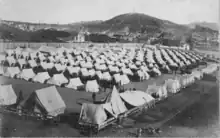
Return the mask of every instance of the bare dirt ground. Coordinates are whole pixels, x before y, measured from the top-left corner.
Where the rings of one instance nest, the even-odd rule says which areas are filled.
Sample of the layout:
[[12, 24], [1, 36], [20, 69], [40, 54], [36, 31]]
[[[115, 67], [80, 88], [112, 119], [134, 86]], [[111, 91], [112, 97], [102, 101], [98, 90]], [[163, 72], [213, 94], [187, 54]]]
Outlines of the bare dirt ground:
[[[135, 136], [137, 128], [141, 128], [149, 126], [156, 127], [160, 127], [162, 131], [160, 134], [150, 135], [146, 133], [143, 133], [142, 136], [167, 137], [216, 137], [220, 136], [219, 127], [219, 94], [218, 92], [219, 88], [215, 81], [209, 82], [211, 81], [200, 81], [198, 86], [193, 86], [178, 95], [174, 96], [163, 102], [157, 105], [156, 108], [148, 110], [147, 112], [137, 116], [133, 119], [137, 121], [135, 124], [133, 120], [131, 122], [129, 119], [130, 125], [129, 123], [125, 124], [130, 127], [126, 128], [126, 126], [122, 129], [112, 130], [109, 136]], [[176, 112], [183, 110], [183, 111], [175, 117]], [[107, 132], [102, 132], [101, 136], [105, 136]]]
[[200, 97], [200, 100], [196, 103], [187, 109], [182, 113], [172, 120], [165, 124], [162, 128], [162, 132], [159, 136], [172, 137], [202, 137], [218, 137], [220, 136], [219, 121], [219, 90], [217, 86], [213, 86], [211, 90], [206, 94]]
[[[200, 137], [218, 137], [219, 123], [218, 117], [219, 115], [218, 104], [219, 106], [218, 91], [218, 84], [214, 81], [202, 81], [198, 83], [187, 89], [187, 88], [177, 96], [168, 99], [170, 100], [159, 103], [156, 108], [142, 114], [134, 116], [133, 118], [125, 122], [122, 129], [116, 128], [114, 125], [113, 127], [100, 132], [98, 136], [125, 136], [123, 137], [131, 136], [135, 136], [134, 131], [135, 133], [137, 127], [145, 127], [150, 125], [152, 126], [161, 127], [162, 133], [152, 136], [181, 137], [197, 136]], [[0, 125], [1, 123], [0, 133], [2, 137], [10, 137], [14, 136], [21, 137], [50, 137], [55, 136], [59, 137], [64, 136], [68, 137], [73, 136], [82, 136], [77, 129], [73, 127], [73, 123], [77, 120], [71, 117], [68, 123], [62, 123], [57, 126], [46, 125], [40, 121], [33, 120], [22, 117], [17, 116], [12, 114], [0, 113]], [[48, 86], [48, 85], [37, 84], [25, 82], [25, 81], [9, 79], [4, 78], [0, 78], [1, 84], [13, 84], [13, 88], [16, 88], [17, 93], [21, 90], [32, 92], [37, 89]], [[66, 98], [65, 103], [67, 99], [67, 105], [77, 105], [75, 100], [82, 97], [86, 98], [91, 99], [91, 96], [86, 93], [81, 93], [77, 92], [64, 88], [58, 88], [58, 91], [62, 92], [61, 96]], [[132, 83], [133, 86], [138, 88], [145, 89], [146, 85], [146, 81], [141, 83]], [[169, 121], [167, 119], [172, 118], [178, 111], [186, 105], [189, 106], [181, 113], [173, 119]], [[73, 110], [79, 110], [78, 106], [73, 108]], [[158, 81], [162, 81], [163, 79], [156, 78]], [[147, 134], [143, 134], [143, 136], [150, 136]], [[69, 95], [70, 91], [74, 94]], [[163, 76], [165, 80], [166, 76]], [[155, 80], [149, 81], [154, 82]]]

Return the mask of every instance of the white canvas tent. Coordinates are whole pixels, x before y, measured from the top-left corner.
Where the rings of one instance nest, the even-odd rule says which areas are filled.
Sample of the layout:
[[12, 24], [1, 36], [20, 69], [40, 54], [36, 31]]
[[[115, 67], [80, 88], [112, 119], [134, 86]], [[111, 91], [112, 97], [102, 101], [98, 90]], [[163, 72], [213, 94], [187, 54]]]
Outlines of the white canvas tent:
[[81, 70], [80, 70], [82, 74], [82, 76], [87, 77], [90, 75], [88, 70], [85, 68], [81, 68]]
[[171, 93], [177, 93], [180, 89], [181, 86], [179, 80], [177, 79], [167, 79], [169, 80], [165, 80], [167, 81], [165, 82], [167, 87], [167, 91]]
[[134, 106], [137, 106], [135, 107], [143, 105], [146, 103], [149, 103], [154, 100], [155, 100], [152, 96], [144, 92], [140, 91], [125, 91], [127, 92], [120, 93], [120, 95], [124, 100], [125, 101], [131, 105]]
[[53, 56], [49, 56], [47, 59], [51, 62], [53, 62], [54, 64], [55, 60]]
[[96, 73], [94, 69], [92, 69], [88, 71], [90, 77], [91, 75], [91, 77], [95, 76]]
[[93, 104], [83, 103], [81, 110], [79, 122], [89, 123], [94, 124], [98, 124], [96, 125], [101, 126], [107, 119], [107, 115], [103, 107], [103, 105]]
[[12, 85], [0, 85], [0, 105], [10, 105], [15, 104], [17, 100], [17, 96], [14, 91], [12, 87]]
[[98, 93], [99, 91], [99, 86], [96, 80], [91, 80], [93, 81], [87, 81], [86, 86], [86, 92]]
[[79, 86], [80, 87], [84, 85], [81, 81], [80, 78], [73, 78], [72, 80], [71, 78], [68, 84], [69, 85], [66, 85], [67, 88], [71, 88], [77, 90]]
[[121, 85], [124, 85], [130, 83], [130, 81], [127, 75], [123, 74], [125, 75], [120, 75], [120, 81]]
[[123, 75], [124, 74], [129, 75], [133, 75], [133, 72], [129, 69], [131, 68], [122, 68]]
[[58, 64], [54, 64], [54, 68], [55, 67], [57, 71], [63, 71], [67, 68], [66, 67], [65, 65]]
[[100, 71], [96, 71], [96, 75], [100, 81], [101, 79], [102, 81], [103, 77], [102, 72]]
[[68, 79], [61, 73], [62, 74], [54, 74], [52, 78], [51, 78], [46, 82], [49, 84], [53, 84], [59, 86], [61, 86], [63, 84], [68, 83]]
[[160, 97], [166, 97], [167, 95], [167, 91], [164, 90], [164, 85], [158, 85], [154, 83], [155, 84], [148, 85], [148, 87], [146, 91], [146, 93], [152, 95], [154, 93], [158, 95]]
[[10, 64], [8, 65], [11, 66], [14, 64], [16, 64], [16, 59], [15, 61], [14, 57], [6, 57], [6, 61]]
[[111, 74], [110, 76], [109, 72], [104, 72], [102, 75], [102, 79], [104, 80], [111, 81], [112, 79]]
[[52, 69], [54, 66], [54, 64], [52, 63], [41, 62], [40, 64], [43, 69], [47, 70], [48, 69]]
[[31, 52], [30, 55], [31, 60], [35, 60], [37, 57], [37, 53], [39, 52]]
[[122, 100], [118, 91], [114, 85], [112, 92], [108, 95], [106, 99], [106, 103], [103, 106], [106, 110], [116, 117], [120, 114], [125, 112], [126, 110], [127, 112], [127, 109]]
[[121, 79], [120, 74], [114, 74], [113, 76], [116, 83], [120, 83]]
[[30, 79], [34, 78], [35, 74], [36, 75], [33, 71], [32, 69], [23, 69], [19, 75], [18, 74], [18, 78], [20, 78], [28, 81]]
[[17, 67], [8, 67], [6, 70], [5, 74], [3, 75], [5, 76], [13, 78], [20, 73], [20, 69]]
[[202, 71], [200, 71], [196, 70], [198, 71], [193, 71], [191, 74], [197, 79], [199, 80], [202, 79], [203, 75]]
[[48, 73], [49, 72], [41, 72], [37, 74], [33, 79], [34, 82], [44, 83], [46, 80], [50, 79], [50, 77]]
[[152, 70], [153, 70], [153, 72], [157, 73], [158, 76], [162, 75], [161, 74], [160, 70], [154, 67]]
[[84, 62], [86, 63], [81, 62], [81, 67], [84, 68], [90, 68], [88, 69], [93, 68], [93, 64], [90, 62]]
[[35, 60], [29, 60], [28, 63], [30, 66], [30, 67], [35, 68], [33, 67], [37, 67], [37, 64]]
[[15, 53], [14, 52], [12, 49], [8, 49], [5, 51], [8, 56], [10, 56]]
[[38, 104], [42, 105], [40, 106], [42, 107], [46, 110], [47, 114], [52, 116], [56, 116], [60, 114], [63, 114], [66, 108], [66, 107], [65, 103], [57, 90], [55, 86], [50, 86], [52, 87], [49, 87], [41, 89], [35, 91], [37, 98]]
[[78, 74], [80, 70], [80, 67], [67, 67], [68, 72], [71, 74], [76, 73], [74, 74]]

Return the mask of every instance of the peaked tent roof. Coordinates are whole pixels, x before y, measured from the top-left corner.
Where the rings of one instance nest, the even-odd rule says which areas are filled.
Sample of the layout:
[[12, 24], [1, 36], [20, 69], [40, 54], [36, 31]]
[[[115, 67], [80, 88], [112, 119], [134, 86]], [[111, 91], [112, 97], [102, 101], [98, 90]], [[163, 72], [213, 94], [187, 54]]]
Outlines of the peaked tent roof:
[[0, 85], [0, 105], [10, 105], [15, 104], [17, 100], [17, 96], [14, 91], [12, 87], [12, 85]]
[[64, 112], [66, 108], [66, 106], [62, 98], [57, 90], [55, 86], [50, 86], [52, 87], [49, 87], [37, 90], [35, 92], [37, 96], [39, 101], [44, 108], [47, 112], [48, 114], [52, 116], [56, 116], [60, 114], [64, 113]]
[[89, 92], [98, 93], [99, 91], [99, 86], [96, 80], [91, 80], [93, 81], [87, 81], [86, 86], [86, 91]]
[[123, 74], [124, 75], [120, 75], [120, 79], [121, 85], [127, 84], [131, 82], [130, 81], [127, 75]]
[[37, 66], [37, 64], [35, 60], [29, 60], [28, 63], [32, 68]]
[[55, 84], [56, 85], [61, 86], [61, 84], [68, 83], [68, 79], [61, 73], [62, 74], [57, 74], [53, 75], [53, 76], [47, 83], [51, 84]]
[[19, 75], [20, 78], [24, 78], [22, 79], [28, 80], [32, 78], [36, 75], [33, 71], [32, 69], [23, 69], [21, 73]]
[[49, 53], [51, 52], [56, 51], [56, 49], [52, 47], [46, 46], [42, 46], [36, 51]]
[[131, 105], [136, 106], [140, 106], [146, 103], [148, 103], [154, 100], [154, 98], [150, 95], [144, 92], [140, 91], [127, 91], [123, 93], [120, 93], [120, 95], [125, 101]]
[[80, 78], [73, 78], [72, 80], [71, 78], [69, 84], [65, 87], [70, 88], [77, 89], [78, 86], [82, 86], [85, 85], [81, 82]]
[[50, 79], [50, 77], [48, 73], [49, 72], [41, 72], [37, 74], [33, 79], [33, 81], [37, 82], [44, 83], [44, 81]]
[[[118, 115], [125, 112], [126, 110], [127, 112], [127, 109], [122, 100], [118, 91], [114, 85], [112, 92], [107, 96], [106, 101], [107, 106], [104, 105], [104, 108], [106, 108], [106, 110], [113, 114], [117, 116]], [[108, 106], [109, 102], [111, 106]]]
[[5, 74], [4, 75], [12, 78], [16, 76], [15, 75], [19, 74], [20, 73], [20, 69], [17, 67], [8, 67]]
[[160, 97], [165, 96], [164, 94], [165, 94], [163, 90], [164, 85], [159, 85], [158, 87], [158, 85], [154, 83], [155, 84], [149, 85], [148, 86], [148, 87], [146, 91], [146, 93], [150, 94], [150, 95], [154, 93], [158, 94]]
[[82, 122], [90, 123], [95, 124], [101, 125], [103, 123], [107, 120], [107, 116], [105, 111], [102, 105], [92, 104], [87, 103], [83, 103], [81, 110], [80, 118], [79, 121]]

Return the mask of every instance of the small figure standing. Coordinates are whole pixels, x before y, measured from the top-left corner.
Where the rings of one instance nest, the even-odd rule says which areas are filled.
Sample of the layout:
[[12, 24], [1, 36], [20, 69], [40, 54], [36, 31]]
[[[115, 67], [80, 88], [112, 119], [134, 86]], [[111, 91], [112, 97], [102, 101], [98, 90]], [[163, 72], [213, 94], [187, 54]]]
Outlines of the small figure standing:
[[137, 136], [138, 138], [141, 137], [142, 133], [142, 129], [140, 128], [138, 129], [137, 130]]
[[96, 100], [96, 93], [93, 93], [92, 96], [93, 102], [97, 101]]

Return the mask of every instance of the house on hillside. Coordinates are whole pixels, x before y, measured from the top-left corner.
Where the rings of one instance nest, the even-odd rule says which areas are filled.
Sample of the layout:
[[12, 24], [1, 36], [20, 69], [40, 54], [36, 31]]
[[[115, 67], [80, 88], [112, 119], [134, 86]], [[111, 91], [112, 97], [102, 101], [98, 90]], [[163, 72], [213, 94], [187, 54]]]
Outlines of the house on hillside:
[[79, 32], [77, 36], [74, 37], [74, 42], [85, 42], [85, 33], [83, 32]]
[[190, 50], [190, 45], [189, 44], [185, 44], [182, 46], [184, 50]]
[[130, 35], [126, 35], [128, 36], [123, 36], [123, 39], [127, 41], [132, 42], [134, 39], [134, 37]]

